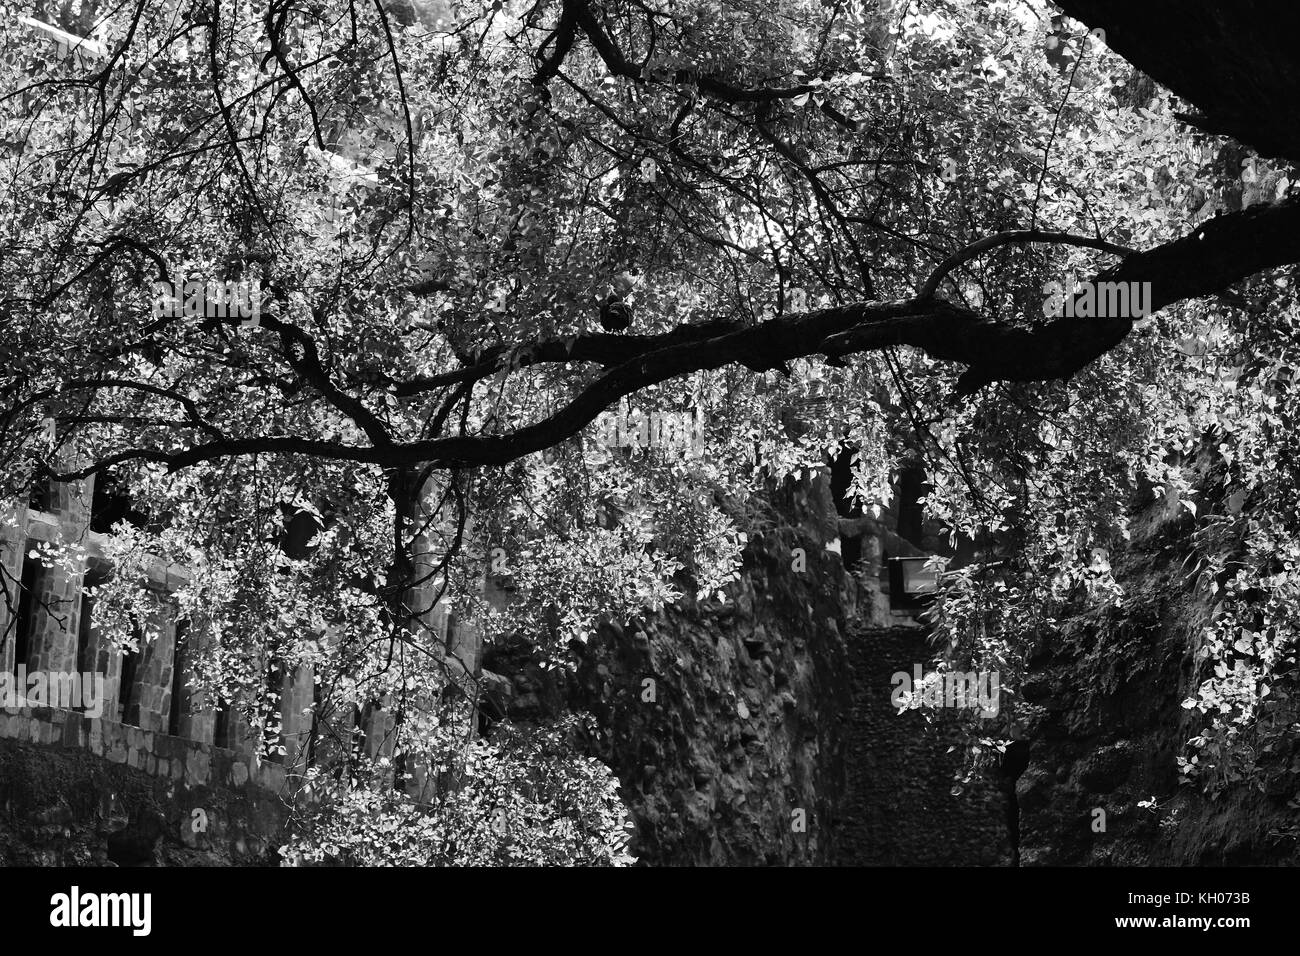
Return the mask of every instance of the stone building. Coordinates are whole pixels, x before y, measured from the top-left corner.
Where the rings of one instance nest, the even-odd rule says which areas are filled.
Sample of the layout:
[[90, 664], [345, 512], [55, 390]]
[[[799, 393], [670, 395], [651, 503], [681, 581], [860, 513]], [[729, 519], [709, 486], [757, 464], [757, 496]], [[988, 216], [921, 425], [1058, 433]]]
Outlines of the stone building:
[[[319, 703], [313, 670], [304, 664], [285, 673], [268, 663], [267, 670], [280, 700], [269, 724], [278, 726], [282, 754], [263, 746], [261, 731], [244, 721], [238, 702], [210, 701], [193, 686], [195, 647], [190, 646], [172, 594], [191, 578], [186, 567], [159, 559], [147, 568], [147, 587], [157, 592], [157, 609], [147, 626], [155, 640], [138, 639], [138, 650], [121, 648], [100, 633], [91, 590], [113, 572], [111, 560], [106, 556], [107, 522], [122, 513], [107, 491], [96, 497], [94, 479], [53, 484], [26, 503], [9, 502], [0, 512], [0, 674], [51, 674], [95, 674], [103, 677], [103, 700], [95, 705], [95, 716], [83, 708], [51, 706], [8, 706], [0, 699], [0, 738], [87, 748], [102, 757], [193, 785], [206, 783], [215, 754], [238, 785], [247, 779], [276, 792], [306, 768], [311, 755], [319, 763], [329, 761], [330, 753], [314, 753], [311, 745]], [[446, 653], [455, 676], [480, 678], [480, 636], [473, 626], [451, 622], [445, 606], [424, 594], [411, 596], [429, 609], [420, 622]], [[370, 756], [392, 752], [392, 717], [378, 700], [357, 715], [330, 716], [336, 733], [359, 741]], [[43, 546], [60, 544], [67, 559], [44, 562], [38, 552]]]

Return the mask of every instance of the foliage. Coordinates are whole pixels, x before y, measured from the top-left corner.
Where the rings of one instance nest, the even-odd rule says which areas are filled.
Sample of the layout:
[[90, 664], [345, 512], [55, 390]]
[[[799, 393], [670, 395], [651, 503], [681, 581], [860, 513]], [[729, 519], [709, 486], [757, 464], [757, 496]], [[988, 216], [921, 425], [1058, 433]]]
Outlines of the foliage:
[[[1191, 132], [1174, 118], [1178, 105], [1085, 31], [1038, 2], [826, 4], [809, 0], [452, 3], [180, 2], [36, 11], [100, 45], [68, 55], [1, 1], [0, 178], [0, 493], [23, 498], [43, 466], [66, 476], [115, 473], [150, 520], [116, 528], [116, 573], [101, 590], [104, 633], [121, 644], [147, 639], [154, 598], [140, 579], [159, 557], [189, 568], [177, 596], [205, 692], [240, 703], [269, 748], [279, 747], [268, 670], [311, 665], [320, 685], [320, 718], [381, 701], [403, 717], [399, 749], [427, 753], [457, 780], [434, 810], [406, 803], [380, 766], [313, 783], [336, 809], [298, 849], [303, 859], [621, 861], [607, 779], [552, 738], [449, 742], [465, 725], [422, 726], [407, 704], [462, 679], [427, 638], [435, 606], [489, 639], [521, 632], [559, 663], [603, 618], [624, 619], [686, 597], [723, 596], [737, 573], [754, 492], [855, 448], [851, 493], [870, 509], [888, 504], [900, 461], [925, 460], [928, 513], [979, 548], [978, 561], [954, 575], [935, 618], [946, 657], [1017, 674], [1027, 645], [1072, 607], [1125, 602], [1110, 567], [1135, 501], [1167, 495], [1191, 512], [1219, 605], [1200, 649], [1206, 677], [1189, 709], [1206, 715], [1195, 766], [1248, 774], [1284, 733], [1295, 624], [1294, 284], [1288, 271], [1259, 275], [1226, 300], [1171, 304], [1066, 380], [995, 382], [967, 396], [942, 349], [884, 347], [838, 354], [729, 355], [722, 365], [638, 379], [672, 344], [619, 361], [639, 336], [720, 334], [860, 302], [902, 302], [935, 276], [944, 301], [1003, 328], [1041, 330], [1050, 285], [1093, 274], [1120, 252], [1168, 244], [1235, 202], [1265, 204], [1292, 194], [1284, 169]], [[643, 412], [702, 412], [706, 454], [605, 447], [591, 417], [623, 396]], [[227, 316], [159, 316], [154, 281], [182, 277], [259, 283], [264, 295], [258, 325]], [[1183, 466], [1208, 434], [1227, 467], [1226, 513], [1212, 513]], [[940, 275], [938, 264], [975, 241], [1006, 230], [1045, 230], [1087, 242], [1007, 242]], [[598, 306], [616, 291], [635, 315], [627, 337], [597, 334]], [[492, 837], [480, 815], [499, 805], [516, 815], [518, 843]], [[514, 600], [492, 607], [478, 587], [486, 574], [509, 581]], [[577, 816], [546, 816], [544, 795], [563, 792]], [[288, 543], [287, 522], [308, 520], [310, 540]]]
[[386, 757], [356, 766], [357, 779], [339, 780], [314, 770], [305, 782], [317, 803], [302, 811], [297, 836], [280, 851], [286, 865], [588, 865], [623, 866], [635, 861], [627, 852], [630, 825], [609, 770], [593, 758], [575, 757], [566, 738], [578, 728], [576, 718], [555, 726], [531, 730], [500, 725], [491, 739], [469, 739], [453, 724], [441, 724], [424, 737], [418, 752], [406, 755], [413, 765], [424, 767], [429, 779], [414, 800], [390, 785], [394, 768]]

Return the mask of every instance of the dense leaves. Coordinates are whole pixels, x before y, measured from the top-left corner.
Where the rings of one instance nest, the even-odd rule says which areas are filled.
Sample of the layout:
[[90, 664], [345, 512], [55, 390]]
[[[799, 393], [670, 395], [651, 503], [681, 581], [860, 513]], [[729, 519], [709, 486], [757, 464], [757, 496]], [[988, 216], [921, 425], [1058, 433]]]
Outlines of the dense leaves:
[[[4, 7], [0, 112], [1, 492], [23, 498], [41, 466], [66, 477], [115, 474], [150, 520], [119, 526], [100, 600], [107, 632], [125, 644], [150, 639], [144, 571], [158, 556], [189, 567], [179, 594], [206, 690], [240, 702], [273, 748], [266, 668], [313, 665], [326, 711], [419, 697], [466, 679], [428, 637], [435, 606], [491, 639], [519, 632], [559, 666], [603, 618], [623, 620], [668, 602], [728, 594], [761, 489], [853, 448], [852, 493], [868, 508], [887, 506], [900, 462], [925, 462], [928, 512], [978, 548], [978, 561], [954, 575], [937, 620], [947, 654], [1014, 674], [1027, 643], [1073, 606], [1125, 600], [1108, 567], [1136, 502], [1170, 496], [1196, 517], [1209, 578], [1224, 597], [1205, 633], [1198, 766], [1246, 774], [1289, 720], [1275, 709], [1294, 651], [1294, 287], [1289, 269], [1257, 276], [1223, 299], [1179, 301], [1206, 291], [1176, 267], [1193, 229], [1263, 207], [1287, 225], [1288, 168], [1177, 122], [1177, 104], [1083, 27], [1038, 3], [657, 0], [647, 3], [182, 3], [38, 6], [35, 17], [91, 41], [72, 49]], [[443, 722], [399, 721], [407, 775], [433, 761], [455, 780], [431, 806], [398, 796], [390, 768], [351, 768], [328, 789], [338, 810], [295, 853], [300, 860], [624, 862], [608, 780], [583, 760], [488, 738], [448, 757], [462, 723], [435, 707]], [[1137, 250], [1171, 249], [1140, 264], [1163, 285], [1155, 316], [1051, 326], [1049, 301]], [[643, 415], [697, 412], [705, 423], [705, 455], [654, 442], [610, 448], [594, 418], [621, 399]], [[164, 315], [154, 307], [158, 280], [250, 283], [261, 290], [260, 315]], [[1184, 465], [1209, 435], [1233, 509], [1210, 510]], [[1235, 256], [1222, 284], [1259, 271], [1254, 249], [1218, 232]], [[600, 308], [614, 296], [626, 307], [626, 334], [599, 332]], [[504, 806], [513, 842], [491, 838], [480, 815]], [[507, 580], [513, 600], [492, 606], [480, 586], [486, 576]], [[578, 817], [538, 810], [561, 791]]]

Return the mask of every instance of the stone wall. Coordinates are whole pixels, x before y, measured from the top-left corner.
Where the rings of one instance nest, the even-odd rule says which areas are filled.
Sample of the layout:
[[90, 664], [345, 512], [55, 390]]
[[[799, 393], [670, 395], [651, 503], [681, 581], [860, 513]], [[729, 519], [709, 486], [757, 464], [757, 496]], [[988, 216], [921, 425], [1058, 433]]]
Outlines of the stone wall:
[[[840, 524], [826, 475], [770, 492], [773, 524], [751, 537], [728, 601], [688, 601], [634, 621], [605, 625], [583, 650], [574, 674], [541, 670], [526, 646], [509, 643], [487, 650], [481, 673], [505, 713], [515, 720], [546, 719], [568, 709], [592, 713], [600, 729], [586, 746], [617, 773], [638, 829], [634, 852], [649, 865], [997, 864], [1008, 858], [1002, 796], [985, 780], [952, 794], [957, 758], [947, 750], [957, 739], [942, 718], [928, 726], [920, 713], [894, 714], [889, 675], [930, 659], [922, 630], [914, 626], [870, 626], [857, 620], [896, 621], [878, 581], [864, 588], [845, 572], [840, 552]], [[230, 714], [222, 740], [214, 740], [215, 709], [173, 679], [176, 666], [186, 667], [187, 644], [166, 616], [154, 622], [162, 636], [137, 659], [135, 709], [126, 712], [114, 683], [121, 672], [121, 652], [95, 644], [96, 658], [109, 673], [115, 707], [96, 720], [50, 707], [0, 714], [0, 743], [11, 762], [45, 749], [60, 773], [98, 781], [104, 772], [129, 774], [141, 792], [170, 794], [182, 811], [220, 791], [243, 801], [206, 849], [224, 860], [264, 860], [310, 736], [313, 680], [307, 668], [284, 676], [282, 706], [283, 758], [259, 759], [242, 722]], [[371, 747], [383, 747], [391, 715], [375, 706], [363, 718]], [[164, 592], [180, 584], [183, 568], [155, 568], [153, 584]], [[28, 515], [26, 533], [51, 534], [58, 522]], [[140, 803], [171, 819], [178, 811], [142, 797]], [[88, 771], [87, 758], [115, 769]], [[181, 848], [197, 848], [176, 830]], [[13, 561], [12, 546], [0, 558]]]
[[[1116, 578], [1126, 593], [1122, 608], [1085, 610], [1063, 621], [1058, 633], [1042, 639], [1032, 658], [1022, 697], [1040, 710], [1025, 729], [1033, 741], [1030, 764], [1018, 785], [1024, 827], [1025, 863], [1048, 865], [1300, 865], [1300, 818], [1294, 784], [1267, 792], [1248, 780], [1227, 788], [1215, 801], [1205, 798], [1195, 786], [1181, 786], [1175, 758], [1204, 723], [1204, 717], [1180, 706], [1201, 681], [1194, 655], [1201, 631], [1212, 611], [1214, 596], [1187, 571], [1197, 565], [1188, 538], [1194, 518], [1174, 499], [1145, 507], [1136, 512], [1130, 546], [1110, 555]], [[1300, 770], [1299, 738], [1270, 757]], [[1197, 498], [1213, 508], [1215, 482], [1203, 476], [1199, 484], [1211, 491]], [[1155, 798], [1155, 808], [1137, 805]]]
[[[143, 582], [163, 599], [149, 624], [157, 639], [140, 642], [131, 687], [123, 687], [125, 653], [102, 637], [93, 620], [93, 603], [86, 598], [87, 576], [111, 571], [102, 556], [103, 536], [89, 530], [93, 481], [51, 485], [46, 512], [9, 503], [0, 515], [0, 670], [9, 674], [96, 672], [105, 678], [99, 717], [54, 706], [0, 707], [0, 865], [185, 863], [191, 865], [273, 862], [288, 808], [292, 772], [301, 765], [303, 743], [311, 728], [312, 678], [309, 671], [286, 675], [281, 702], [284, 756], [264, 760], [236, 722], [227, 747], [213, 745], [216, 710], [188, 685], [188, 675], [175, 673], [178, 647], [185, 652], [168, 595], [189, 577], [183, 567], [157, 561]], [[28, 552], [44, 543], [77, 545], [72, 560], [48, 568], [28, 557]], [[29, 592], [20, 589], [26, 565]]]
[[249, 781], [273, 794], [280, 794], [286, 787], [286, 770], [282, 764], [259, 758], [255, 755], [169, 735], [102, 718], [94, 718], [69, 710], [44, 707], [27, 707], [12, 711], [0, 711], [0, 739], [58, 748], [79, 748], [113, 763], [121, 763], [152, 776], [193, 787], [212, 785], [242, 786]]
[[[73, 562], [71, 569], [58, 565], [43, 569], [38, 577], [33, 599], [27, 666], [31, 670], [68, 672], [78, 670], [77, 645], [81, 611], [80, 595], [86, 564], [84, 558]], [[49, 539], [59, 537], [66, 541], [79, 541], [89, 523], [90, 497], [94, 481], [79, 481], [51, 485], [47, 512], [38, 514], [28, 513], [28, 534]]]
[[162, 863], [177, 865], [273, 864], [287, 817], [286, 774], [282, 766], [217, 747], [54, 708], [25, 708], [0, 715], [0, 865], [148, 865]]
[[[21, 665], [29, 672], [95, 672], [105, 677], [104, 717], [154, 734], [175, 728], [178, 736], [202, 743], [213, 743], [251, 754], [258, 745], [237, 713], [231, 713], [224, 740], [215, 741], [217, 707], [191, 686], [189, 667], [200, 648], [188, 648], [178, 628], [175, 603], [167, 597], [189, 579], [188, 571], [180, 565], [156, 560], [143, 583], [159, 595], [158, 608], [147, 624], [155, 639], [142, 641], [132, 660], [134, 670], [130, 688], [121, 686], [128, 652], [105, 639], [94, 623], [93, 604], [85, 594], [88, 574], [107, 575], [112, 568], [103, 557], [104, 536], [89, 530], [89, 506], [85, 500], [90, 482], [77, 487], [53, 485], [49, 513], [8, 505], [0, 518], [0, 583], [6, 590], [0, 597], [0, 672], [15, 673]], [[286, 752], [273, 758], [292, 767], [303, 757], [311, 733], [314, 679], [309, 667], [284, 675], [280, 690], [280, 740]], [[80, 551], [71, 572], [61, 563], [49, 568], [26, 555], [41, 544], [75, 545]], [[34, 570], [26, 629], [21, 629], [18, 613], [24, 602], [20, 586], [26, 565]], [[25, 642], [25, 660], [16, 660], [16, 649]], [[176, 673], [179, 649], [182, 673]]]
[[836, 862], [842, 865], [1006, 865], [1010, 860], [1010, 844], [1005, 819], [1006, 799], [992, 779], [979, 775], [964, 785], [957, 782], [967, 738], [954, 712], [946, 709], [911, 709], [900, 714], [891, 702], [894, 672], [912, 673], [914, 663], [931, 670], [927, 632], [919, 626], [874, 627], [862, 624], [849, 632], [848, 649], [852, 673], [853, 703], [845, 744], [847, 786], [836, 825]]
[[[43, 750], [50, 750], [50, 766], [63, 769], [47, 780], [50, 788], [103, 777], [94, 762], [123, 767], [143, 787], [161, 786], [169, 794], [237, 793], [246, 802], [276, 807], [275, 813], [246, 807], [230, 819], [235, 842], [218, 852], [220, 859], [261, 859], [279, 831], [310, 753], [315, 711], [315, 677], [307, 665], [280, 675], [278, 715], [273, 715], [266, 740], [243, 718], [239, 700], [220, 705], [190, 685], [194, 661], [204, 649], [190, 646], [170, 594], [190, 579], [186, 568], [160, 560], [150, 566], [142, 583], [157, 594], [156, 608], [136, 651], [125, 651], [101, 634], [87, 587], [113, 570], [105, 556], [105, 536], [90, 530], [91, 482], [52, 486], [47, 512], [9, 503], [0, 514], [0, 648], [0, 673], [32, 676], [35, 672], [90, 673], [104, 677], [103, 697], [96, 717], [57, 706], [13, 706], [0, 699], [0, 745], [30, 763]], [[432, 602], [429, 614], [437, 644], [471, 674], [477, 670], [478, 636], [470, 627], [449, 628], [443, 606]], [[366, 708], [362, 728], [368, 753], [391, 752], [393, 716], [377, 702]], [[105, 834], [86, 831], [83, 821], [64, 821], [85, 838], [57, 856], [86, 863]], [[42, 544], [73, 545], [73, 560], [50, 567], [27, 555]], [[43, 804], [70, 806], [67, 793], [25, 791], [39, 823]], [[337, 732], [348, 738], [353, 730], [351, 710], [346, 708], [335, 722]], [[176, 811], [151, 798], [149, 816]], [[25, 821], [10, 804], [8, 822], [22, 830]], [[329, 751], [315, 754], [318, 765], [343, 756]], [[21, 695], [28, 687], [14, 679], [13, 688]]]
[[[0, 579], [6, 590], [0, 602], [0, 671], [14, 672], [22, 665], [30, 672], [98, 672], [104, 676], [107, 694], [105, 713], [148, 731], [167, 728], [172, 704], [174, 647], [176, 635], [174, 612], [165, 599], [150, 625], [160, 639], [142, 643], [135, 664], [135, 680], [130, 688], [120, 687], [125, 657], [122, 649], [103, 640], [89, 618], [90, 606], [84, 595], [88, 573], [108, 573], [109, 567], [102, 557], [103, 536], [89, 530], [93, 481], [51, 484], [47, 512], [9, 504], [0, 518], [0, 558], [5, 570]], [[164, 596], [189, 577], [181, 566], [159, 561], [150, 570], [146, 584]], [[69, 559], [47, 566], [27, 557], [29, 552], [43, 544], [75, 547]], [[24, 566], [34, 566], [34, 580], [25, 600], [29, 608], [25, 630], [17, 616], [25, 598], [18, 585], [24, 578]], [[25, 660], [16, 660], [16, 649], [24, 642], [27, 649]]]
[[1011, 861], [1005, 797], [996, 780], [980, 775], [954, 794], [966, 737], [948, 711], [895, 713], [890, 676], [920, 663], [928, 671], [933, 653], [913, 611], [891, 610], [888, 588], [875, 574], [857, 582], [844, 571], [837, 535], [839, 524], [826, 475], [771, 492], [776, 526], [748, 542], [741, 578], [727, 603], [686, 601], [625, 625], [607, 625], [583, 648], [577, 673], [565, 681], [537, 666], [523, 645], [489, 649], [484, 663], [507, 681], [504, 710], [514, 720], [546, 719], [566, 709], [590, 712], [600, 728], [589, 750], [616, 771], [638, 830], [633, 852], [647, 865], [1005, 865]]
[[[543, 719], [565, 709], [592, 713], [600, 729], [589, 750], [615, 771], [638, 829], [633, 851], [646, 865], [794, 865], [830, 863], [835, 857], [833, 823], [842, 786], [841, 736], [850, 703], [844, 639], [853, 586], [835, 549], [836, 520], [826, 480], [784, 486], [771, 497], [780, 519], [775, 528], [748, 541], [741, 580], [729, 588], [730, 601], [684, 602], [639, 620], [605, 627], [585, 646], [577, 672], [566, 681], [538, 667], [523, 646], [488, 649], [484, 664], [509, 682], [507, 712], [513, 720]], [[794, 570], [795, 548], [803, 549], [802, 570]]]

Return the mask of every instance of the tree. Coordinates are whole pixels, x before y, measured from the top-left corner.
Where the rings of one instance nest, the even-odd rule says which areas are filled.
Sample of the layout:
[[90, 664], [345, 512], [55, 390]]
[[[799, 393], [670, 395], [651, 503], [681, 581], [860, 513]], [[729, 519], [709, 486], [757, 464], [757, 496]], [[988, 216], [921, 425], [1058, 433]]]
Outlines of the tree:
[[[1035, 572], [1019, 591], [1043, 618], [1053, 589], [1089, 578], [1093, 552], [1122, 533], [1127, 496], [1143, 481], [1177, 480], [1164, 456], [1171, 433], [1205, 423], [1188, 394], [1224, 395], [1205, 367], [1167, 368], [1168, 344], [1221, 332], [1244, 363], [1237, 389], [1264, 382], [1295, 312], [1290, 278], [1269, 272], [1300, 261], [1300, 201], [1291, 197], [1295, 93], [1276, 12], [1071, 0], [1075, 25], [1040, 4], [880, 3], [860, 10], [810, 0], [593, 4], [588, 0], [455, 6], [341, 2], [224, 4], [219, 1], [97, 10], [80, 25], [100, 46], [66, 56], [28, 25], [8, 26], [3, 111], [5, 354], [0, 373], [6, 494], [21, 495], [42, 463], [65, 481], [114, 472], [162, 522], [123, 540], [120, 556], [163, 553], [197, 568], [182, 605], [219, 640], [210, 680], [225, 691], [262, 686], [254, 660], [327, 658], [337, 683], [407, 693], [434, 602], [455, 602], [463, 619], [493, 620], [472, 585], [494, 547], [527, 586], [498, 627], [525, 629], [559, 658], [601, 618], [724, 592], [744, 543], [743, 503], [761, 482], [817, 467], [827, 453], [856, 450], [853, 492], [868, 504], [888, 501], [891, 470], [903, 454], [928, 458], [931, 513]], [[622, 400], [645, 412], [704, 411], [709, 455], [696, 459], [602, 447], [592, 424]], [[1149, 292], [1146, 314], [1043, 315], [1047, 283], [1081, 301], [1067, 275]], [[630, 286], [635, 319], [626, 333], [596, 331], [601, 305]], [[1224, 133], [1253, 148], [1245, 208], [1221, 208], [1245, 179], [1240, 164], [1226, 168]], [[312, 546], [292, 556], [280, 545], [286, 513], [311, 516]], [[253, 303], [177, 284], [182, 278], [260, 291]], [[1187, 98], [1193, 126], [1129, 62]], [[1227, 50], [1258, 50], [1262, 66], [1248, 75]], [[157, 282], [181, 296], [178, 309], [159, 308]]]

